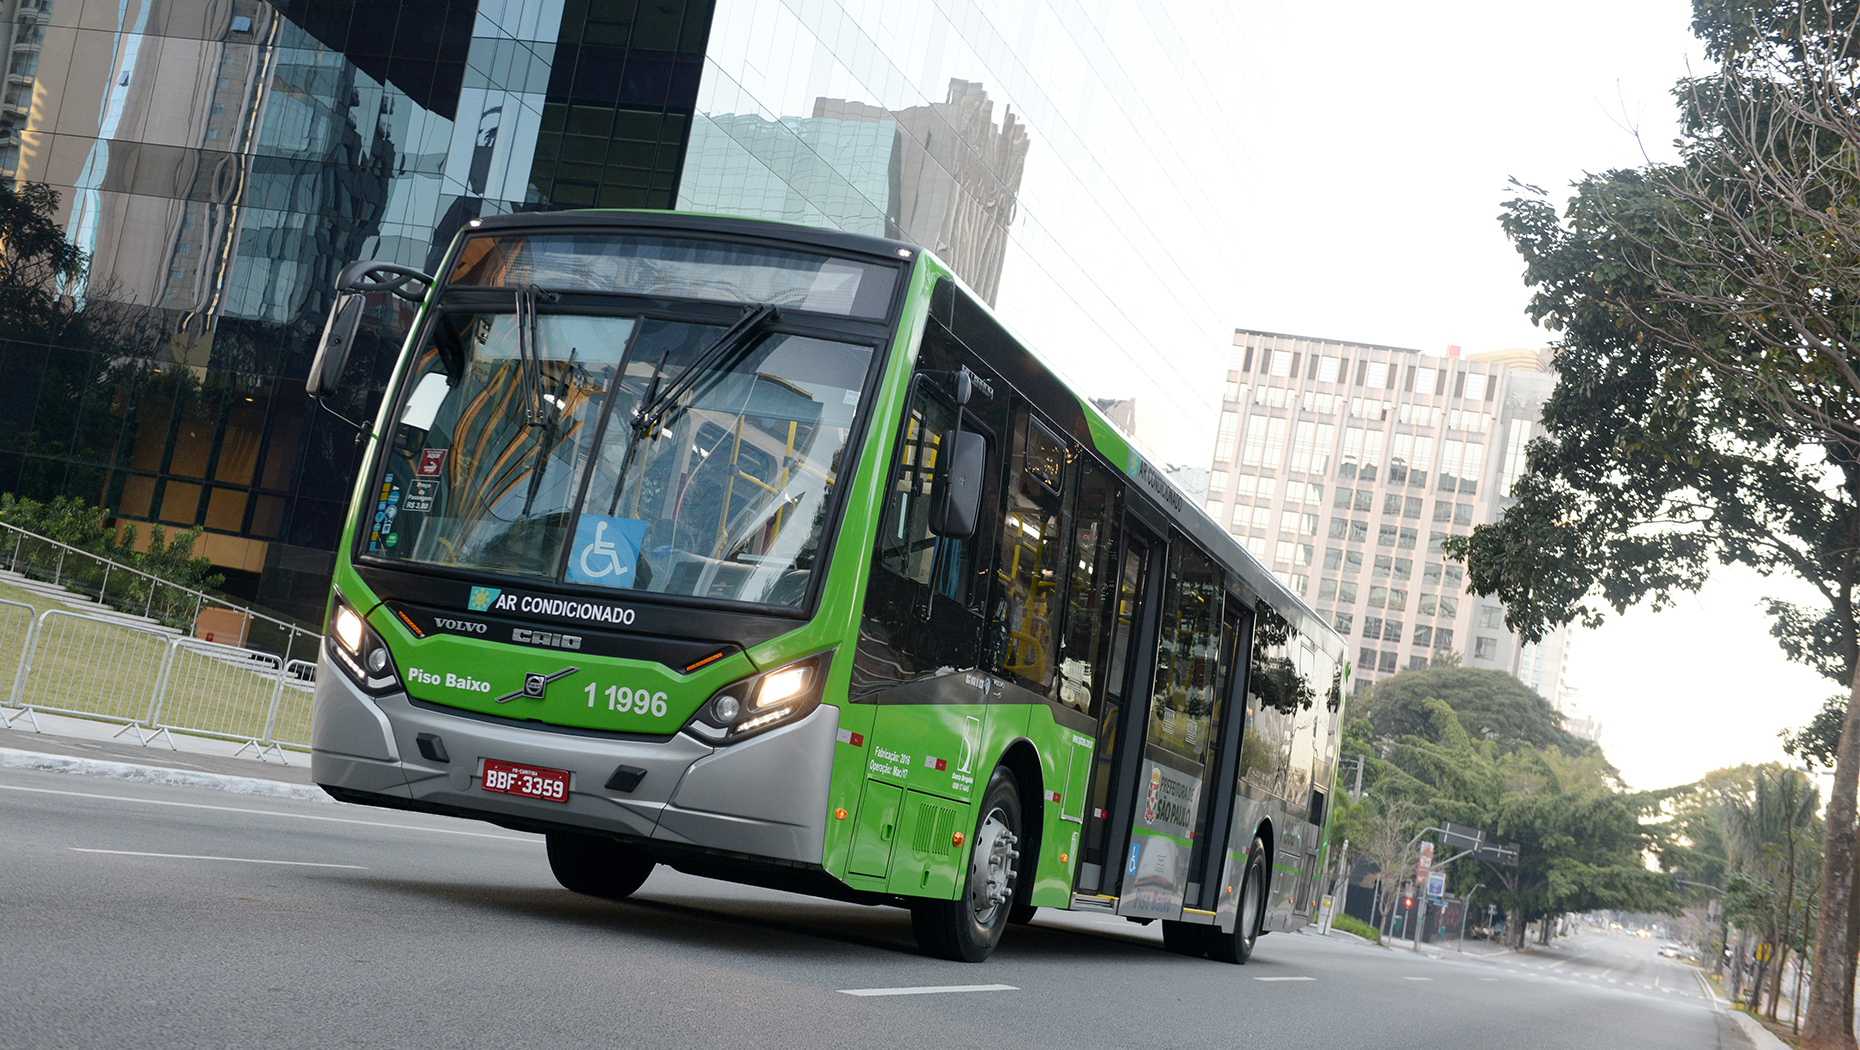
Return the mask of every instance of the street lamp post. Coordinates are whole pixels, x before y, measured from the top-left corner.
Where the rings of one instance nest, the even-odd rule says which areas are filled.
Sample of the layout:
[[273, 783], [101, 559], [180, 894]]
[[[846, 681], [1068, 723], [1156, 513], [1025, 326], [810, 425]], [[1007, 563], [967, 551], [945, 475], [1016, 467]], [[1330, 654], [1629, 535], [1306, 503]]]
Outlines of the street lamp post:
[[1469, 911], [1472, 899], [1480, 889], [1484, 889], [1484, 883], [1479, 883], [1467, 896], [1462, 906], [1462, 922], [1459, 937], [1458, 951], [1463, 952], [1464, 935]]
[[[1718, 894], [1718, 908], [1720, 913], [1721, 931], [1721, 947], [1714, 960], [1714, 975], [1722, 976], [1724, 956], [1730, 947], [1728, 940], [1728, 917], [1725, 912], [1723, 899], [1724, 891], [1721, 887], [1700, 883], [1685, 878], [1684, 872], [1675, 872], [1674, 885], [1676, 891], [1683, 886], [1706, 889]], [[1734, 972], [1734, 982], [1739, 975]]]

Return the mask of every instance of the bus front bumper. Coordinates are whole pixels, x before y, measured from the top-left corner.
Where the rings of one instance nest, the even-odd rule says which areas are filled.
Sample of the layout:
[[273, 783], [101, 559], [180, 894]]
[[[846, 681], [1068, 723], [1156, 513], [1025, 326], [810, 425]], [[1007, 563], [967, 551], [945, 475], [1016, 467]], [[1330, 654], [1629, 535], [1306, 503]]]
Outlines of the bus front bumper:
[[[569, 827], [592, 833], [810, 865], [821, 864], [830, 774], [838, 726], [838, 708], [825, 704], [801, 721], [724, 748], [713, 748], [682, 733], [660, 740], [624, 739], [479, 719], [432, 705], [413, 703], [403, 691], [370, 698], [325, 657], [319, 661], [312, 722], [312, 778], [318, 785], [381, 798], [383, 806], [401, 803], [493, 821]], [[569, 772], [568, 799], [563, 803], [485, 791], [481, 776], [487, 759]], [[630, 792], [607, 785], [621, 766], [645, 771]], [[433, 736], [443, 747], [422, 753], [420, 736]]]

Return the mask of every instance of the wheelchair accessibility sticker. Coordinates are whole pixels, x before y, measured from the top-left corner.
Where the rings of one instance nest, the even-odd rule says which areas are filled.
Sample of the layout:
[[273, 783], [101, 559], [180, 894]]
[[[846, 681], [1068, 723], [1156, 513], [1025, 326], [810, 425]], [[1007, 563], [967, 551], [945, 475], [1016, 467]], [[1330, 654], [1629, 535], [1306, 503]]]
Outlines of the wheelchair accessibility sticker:
[[567, 577], [569, 582], [611, 587], [631, 587], [646, 523], [642, 520], [602, 515], [582, 514], [571, 549]]

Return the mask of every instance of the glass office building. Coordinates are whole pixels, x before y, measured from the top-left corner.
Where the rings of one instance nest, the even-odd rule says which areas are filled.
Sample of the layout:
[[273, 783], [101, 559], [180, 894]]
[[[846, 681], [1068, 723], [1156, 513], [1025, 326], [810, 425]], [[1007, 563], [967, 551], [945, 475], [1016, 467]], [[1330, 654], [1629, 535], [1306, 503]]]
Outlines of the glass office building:
[[[350, 425], [306, 402], [302, 382], [341, 265], [366, 257], [428, 267], [470, 217], [528, 209], [673, 207], [778, 219], [907, 239], [934, 249], [1075, 382], [1212, 418], [1231, 275], [1215, 245], [1231, 242], [1218, 201], [1231, 194], [1234, 93], [1224, 71], [1240, 33], [1225, 5], [1210, 2], [1102, 13], [1048, 0], [855, 4], [785, 0], [0, 0], [0, 181], [51, 186], [66, 239], [91, 257], [87, 277], [60, 289], [69, 318], [0, 336], [0, 491], [95, 500], [119, 520], [205, 528], [201, 550], [228, 574], [228, 589], [284, 612], [319, 617], [358, 448]], [[371, 416], [411, 313], [383, 300], [352, 363], [342, 417]]]

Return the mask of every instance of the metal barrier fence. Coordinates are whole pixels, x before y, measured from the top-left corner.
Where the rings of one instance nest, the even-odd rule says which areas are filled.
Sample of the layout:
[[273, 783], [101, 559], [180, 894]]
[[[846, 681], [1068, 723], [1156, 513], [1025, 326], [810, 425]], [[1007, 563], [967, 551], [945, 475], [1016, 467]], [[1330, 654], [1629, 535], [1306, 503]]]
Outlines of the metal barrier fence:
[[63, 588], [120, 611], [143, 617], [208, 640], [277, 654], [286, 663], [300, 660], [315, 661], [321, 634], [291, 622], [232, 603], [199, 590], [178, 585], [144, 571], [0, 521], [0, 562], [10, 571]]
[[[53, 608], [27, 620], [8, 703], [11, 713], [0, 711], [0, 727], [26, 718], [39, 730], [36, 713], [60, 714], [123, 724], [117, 735], [133, 732], [144, 746], [161, 737], [173, 748], [172, 732], [179, 731], [241, 743], [237, 755], [249, 749], [285, 760], [283, 748], [307, 749], [315, 667], [312, 661], [202, 640], [168, 629]], [[30, 617], [31, 606], [0, 600], [0, 654], [13, 643], [21, 609]]]

